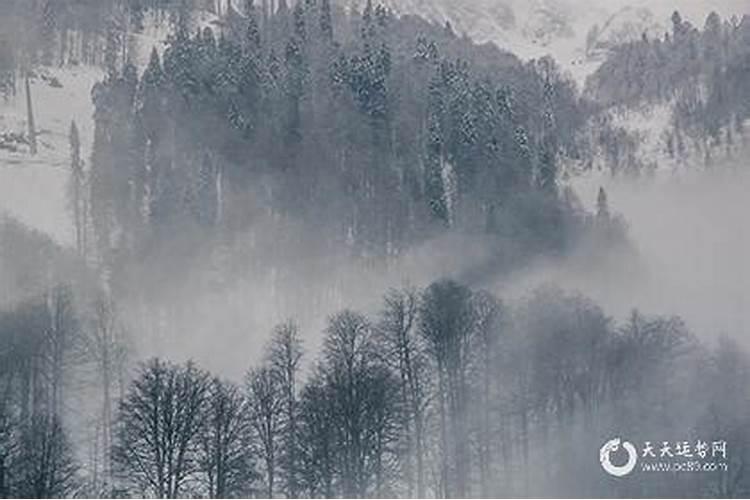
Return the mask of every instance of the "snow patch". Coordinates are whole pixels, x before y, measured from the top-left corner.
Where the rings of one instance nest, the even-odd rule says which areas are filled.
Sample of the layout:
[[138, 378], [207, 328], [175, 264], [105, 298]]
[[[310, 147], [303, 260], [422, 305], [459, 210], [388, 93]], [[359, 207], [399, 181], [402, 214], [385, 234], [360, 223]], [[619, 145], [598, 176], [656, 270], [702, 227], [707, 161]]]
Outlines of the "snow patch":
[[[0, 213], [6, 213], [26, 224], [50, 235], [59, 243], [68, 244], [72, 242], [72, 226], [67, 208], [66, 189], [69, 174], [70, 152], [68, 137], [71, 121], [75, 120], [80, 132], [82, 158], [88, 163], [93, 139], [93, 106], [90, 94], [92, 86], [103, 77], [102, 72], [94, 68], [71, 66], [66, 68], [40, 71], [30, 82], [37, 133], [38, 153], [32, 156], [26, 143], [21, 142], [15, 150], [0, 147]], [[0, 134], [27, 138], [27, 120], [26, 97], [20, 77], [17, 94], [6, 101], [0, 100]]]

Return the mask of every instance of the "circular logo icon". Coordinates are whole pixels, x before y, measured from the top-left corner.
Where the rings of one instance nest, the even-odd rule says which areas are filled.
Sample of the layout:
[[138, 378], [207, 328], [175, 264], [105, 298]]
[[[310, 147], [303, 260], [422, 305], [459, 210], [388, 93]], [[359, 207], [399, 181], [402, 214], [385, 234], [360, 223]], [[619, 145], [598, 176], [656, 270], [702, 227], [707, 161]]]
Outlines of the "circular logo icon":
[[[602, 446], [600, 450], [600, 461], [603, 469], [609, 474], [616, 477], [622, 477], [628, 475], [634, 470], [638, 456], [636, 449], [630, 442], [626, 441], [623, 442], [620, 438], [616, 438], [609, 441]], [[616, 466], [611, 461], [611, 454], [617, 452], [621, 445], [628, 454], [628, 460], [624, 465]]]

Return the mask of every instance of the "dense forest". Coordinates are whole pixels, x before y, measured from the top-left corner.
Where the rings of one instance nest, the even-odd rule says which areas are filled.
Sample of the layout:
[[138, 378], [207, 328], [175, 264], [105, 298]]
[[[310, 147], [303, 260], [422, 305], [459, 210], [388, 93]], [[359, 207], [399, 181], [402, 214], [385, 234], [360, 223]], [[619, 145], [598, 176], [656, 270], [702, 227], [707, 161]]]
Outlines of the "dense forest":
[[[478, 45], [450, 27], [395, 14], [370, 0], [347, 10], [329, 0], [215, 2], [146, 0], [14, 0], [0, 6], [0, 86], [8, 99], [44, 67], [96, 66], [103, 77], [90, 91], [94, 106], [92, 151], [83, 149], [80, 124], [70, 122], [68, 195], [74, 246], [67, 249], [7, 218], [0, 226], [0, 497], [119, 497], [300, 498], [586, 496], [621, 497], [741, 496], [749, 494], [750, 354], [727, 334], [709, 344], [679, 318], [634, 312], [620, 319], [584, 295], [550, 285], [508, 298], [496, 291], [495, 282], [538, 260], [584, 251], [590, 266], [612, 253], [623, 268], [636, 270], [638, 252], [603, 188], [594, 207], [585, 207], [565, 181], [581, 165], [589, 167], [601, 149], [612, 171], [629, 168], [626, 149], [637, 144], [606, 118], [611, 108], [675, 102], [671, 143], [677, 156], [682, 134], [701, 142], [742, 140], [748, 112], [749, 17], [723, 22], [713, 13], [701, 32], [675, 14], [673, 34], [617, 46], [581, 91], [550, 57], [525, 62], [491, 44]], [[718, 440], [729, 442], [728, 470], [695, 475], [637, 474], [632, 482], [608, 476], [599, 469], [599, 447], [615, 434], [660, 444]], [[191, 336], [189, 310], [234, 300], [257, 314], [261, 295], [272, 296], [277, 327], [263, 332], [231, 315], [211, 325], [252, 337], [260, 352], [243, 353], [242, 378], [183, 359], [177, 353]], [[480, 245], [486, 260], [441, 267], [422, 284], [360, 284], [373, 308], [358, 308], [339, 281], [314, 280], [343, 268], [341, 281], [364, 280], [359, 268], [386, 275], [416, 248], [437, 247], [450, 238], [451, 263], [471, 260], [471, 245]], [[248, 280], [260, 293], [233, 298], [227, 290]], [[315, 332], [309, 318], [323, 315]], [[148, 38], [156, 29], [166, 40]]]
[[744, 138], [744, 125], [750, 114], [750, 99], [747, 82], [750, 77], [750, 16], [723, 20], [714, 12], [707, 16], [703, 30], [699, 30], [675, 12], [671, 19], [672, 29], [661, 38], [649, 39], [645, 34], [641, 40], [618, 46], [587, 83], [586, 93], [595, 101], [605, 105], [629, 106], [669, 102], [671, 111], [671, 128], [665, 139], [666, 150], [671, 157], [686, 157], [691, 144], [709, 160], [713, 149], [723, 145], [728, 149], [738, 140]]
[[92, 226], [102, 255], [113, 246], [133, 256], [158, 250], [164, 228], [191, 226], [233, 231], [251, 224], [260, 215], [293, 219], [316, 228], [325, 251], [346, 244], [354, 255], [374, 257], [397, 256], [405, 247], [445, 228], [509, 235], [522, 247], [535, 247], [535, 251], [563, 249], [567, 228], [578, 223], [557, 190], [559, 156], [575, 154], [575, 132], [585, 119], [572, 83], [564, 79], [551, 59], [525, 64], [491, 46], [481, 50], [444, 28], [435, 28], [415, 19], [395, 19], [385, 10], [368, 4], [362, 13], [347, 15], [334, 35], [333, 13], [329, 2], [299, 2], [293, 10], [282, 8], [263, 26], [251, 3], [247, 17], [236, 15], [218, 37], [209, 26], [192, 35], [181, 21], [162, 56], [155, 49], [141, 77], [133, 66], [111, 67], [107, 79], [93, 91], [97, 110], [91, 178]]

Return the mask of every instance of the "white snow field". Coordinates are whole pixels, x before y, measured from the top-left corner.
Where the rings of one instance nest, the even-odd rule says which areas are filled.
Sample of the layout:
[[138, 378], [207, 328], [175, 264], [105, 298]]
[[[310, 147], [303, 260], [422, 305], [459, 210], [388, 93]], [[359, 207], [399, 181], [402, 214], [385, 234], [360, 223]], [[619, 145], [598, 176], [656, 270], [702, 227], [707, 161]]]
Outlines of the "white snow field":
[[[49, 234], [58, 242], [66, 244], [72, 241], [72, 225], [67, 211], [66, 186], [69, 174], [70, 162], [69, 132], [71, 121], [75, 120], [80, 132], [82, 158], [88, 163], [93, 135], [93, 105], [91, 101], [90, 91], [94, 83], [103, 77], [98, 69], [71, 66], [63, 69], [51, 69], [40, 72], [30, 82], [38, 144], [38, 153], [32, 156], [27, 145], [21, 145], [16, 152], [0, 148], [0, 213], [6, 213], [26, 224]], [[27, 122], [26, 97], [23, 82], [19, 81], [17, 94], [6, 101], [0, 100], [0, 134], [11, 132], [27, 136]], [[58, 87], [50, 85], [50, 77], [56, 78], [62, 86]]]

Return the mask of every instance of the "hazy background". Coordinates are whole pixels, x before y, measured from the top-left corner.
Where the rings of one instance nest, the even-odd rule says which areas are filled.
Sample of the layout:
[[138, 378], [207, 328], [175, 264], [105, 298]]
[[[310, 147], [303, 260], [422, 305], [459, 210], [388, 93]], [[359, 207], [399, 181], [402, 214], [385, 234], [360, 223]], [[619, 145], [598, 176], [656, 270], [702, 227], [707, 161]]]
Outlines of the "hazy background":
[[[594, 173], [568, 181], [589, 210], [593, 210], [600, 185], [609, 191], [611, 208], [627, 220], [640, 260], [614, 258], [594, 266], [584, 257], [572, 256], [562, 262], [539, 261], [530, 269], [520, 269], [509, 277], [489, 278], [481, 285], [518, 298], [542, 283], [554, 283], [588, 293], [614, 315], [622, 316], [635, 306], [647, 311], [682, 315], [697, 335], [712, 338], [725, 331], [745, 340], [750, 299], [747, 291], [749, 268], [745, 261], [749, 248], [746, 193], [750, 187], [746, 146], [739, 154], [706, 171], [700, 161], [681, 172], [663, 171], [656, 176], [632, 180]], [[298, 290], [270, 290], [251, 275], [239, 275], [219, 290], [201, 286], [202, 291], [180, 298], [179, 341], [171, 346], [177, 331], [149, 336], [162, 346], [141, 346], [148, 350], [174, 349], [180, 357], [195, 357], [212, 369], [240, 373], [257, 353], [270, 328], [290, 311], [299, 311], [302, 328], [314, 347], [327, 314], [344, 307], [377, 309], [380, 295], [389, 287], [407, 284], [422, 286], [441, 273], [460, 276], [464, 271], [483, 266], [491, 254], [491, 241], [455, 241], [448, 236], [411, 250], [387, 271], [362, 269], [358, 264], [345, 265], [335, 256], [308, 255], [309, 274]], [[0, 151], [0, 210], [68, 245], [73, 242], [73, 232], [65, 189], [69, 156], [67, 136], [70, 119], [75, 119], [81, 131], [83, 158], [88, 163], [93, 130], [91, 117], [93, 112], [89, 89], [102, 75], [100, 71], [85, 68], [69, 71], [53, 71], [64, 87], [55, 89], [38, 80], [32, 82], [40, 140], [40, 154], [33, 161]], [[581, 82], [596, 66], [570, 66], [571, 56], [581, 52], [587, 30], [593, 23], [601, 23], [624, 7], [647, 7], [665, 27], [675, 9], [700, 28], [709, 11], [716, 10], [724, 17], [750, 12], [750, 1], [637, 0], [532, 2], [489, 0], [444, 3], [409, 0], [392, 2], [399, 11], [448, 16], [467, 9], [466, 19], [492, 5], [511, 7], [519, 27], [533, 9], [552, 7], [567, 14], [574, 29], [573, 36], [542, 47], [521, 40], [513, 28], [477, 24], [469, 27], [471, 36], [491, 40], [528, 58], [551, 52]], [[25, 100], [21, 93], [0, 106], [0, 124], [13, 128], [25, 120]], [[134, 323], [141, 321], [143, 304], [136, 301], [128, 306]], [[212, 269], [192, 269], [196, 281], [205, 284]], [[303, 299], [319, 295], [320, 302], [312, 307]], [[160, 331], [159, 323], [144, 326], [150, 330]], [[455, 246], [462, 248], [460, 257], [455, 257]], [[149, 48], [150, 38], [143, 43], [144, 52]]]

